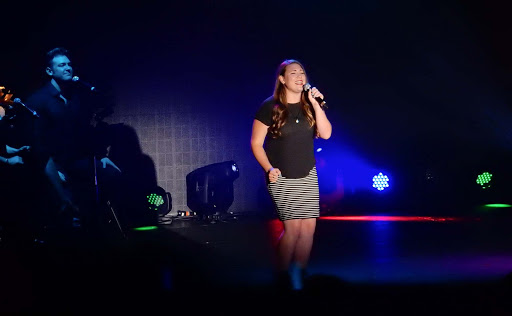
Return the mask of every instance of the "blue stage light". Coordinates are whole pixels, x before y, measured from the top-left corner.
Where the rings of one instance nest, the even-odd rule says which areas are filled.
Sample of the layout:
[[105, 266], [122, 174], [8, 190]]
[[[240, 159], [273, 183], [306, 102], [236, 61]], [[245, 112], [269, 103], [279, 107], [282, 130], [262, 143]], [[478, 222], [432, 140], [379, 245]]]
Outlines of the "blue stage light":
[[373, 179], [373, 187], [380, 191], [384, 190], [385, 188], [389, 187], [389, 178], [381, 172], [380, 173], [374, 176]]

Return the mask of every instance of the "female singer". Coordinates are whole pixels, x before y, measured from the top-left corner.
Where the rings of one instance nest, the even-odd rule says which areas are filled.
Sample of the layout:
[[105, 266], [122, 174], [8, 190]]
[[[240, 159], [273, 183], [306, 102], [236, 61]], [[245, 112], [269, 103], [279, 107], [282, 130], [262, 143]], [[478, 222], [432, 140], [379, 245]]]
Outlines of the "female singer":
[[317, 88], [313, 87], [305, 92], [304, 85], [309, 83], [303, 66], [299, 61], [291, 59], [282, 62], [277, 70], [274, 93], [265, 100], [257, 112], [254, 118], [251, 139], [251, 149], [256, 159], [266, 173], [267, 188], [274, 204], [280, 221], [282, 221], [284, 229], [277, 245], [277, 259], [278, 284], [288, 288], [292, 287], [290, 271], [293, 263], [300, 269], [301, 281], [304, 279], [313, 243], [316, 221], [320, 214], [319, 199], [319, 191], [314, 152], [314, 139], [319, 137], [325, 139], [331, 138], [332, 127], [321, 104], [324, 97]]

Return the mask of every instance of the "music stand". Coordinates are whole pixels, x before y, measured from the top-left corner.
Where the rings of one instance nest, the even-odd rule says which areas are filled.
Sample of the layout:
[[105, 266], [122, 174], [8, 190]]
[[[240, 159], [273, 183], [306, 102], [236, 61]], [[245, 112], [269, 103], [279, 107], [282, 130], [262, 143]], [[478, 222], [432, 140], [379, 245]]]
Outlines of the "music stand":
[[[98, 175], [97, 172], [97, 160], [96, 156], [93, 156], [94, 174], [94, 181], [96, 197], [96, 204], [99, 209], [101, 204], [100, 198], [99, 191]], [[124, 238], [124, 239], [128, 239], [128, 238], [122, 227], [114, 209], [109, 199], [108, 200], [107, 198], [106, 203], [115, 221], [120, 232]]]

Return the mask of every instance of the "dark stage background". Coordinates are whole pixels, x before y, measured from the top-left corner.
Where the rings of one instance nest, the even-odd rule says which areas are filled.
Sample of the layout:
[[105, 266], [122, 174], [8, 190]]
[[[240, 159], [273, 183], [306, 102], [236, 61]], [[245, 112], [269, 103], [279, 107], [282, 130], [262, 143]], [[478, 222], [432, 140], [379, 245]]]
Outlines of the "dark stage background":
[[[303, 62], [312, 83], [323, 92], [329, 105], [328, 115], [334, 127], [331, 140], [318, 140], [316, 145], [323, 150], [317, 153], [323, 210], [327, 212], [351, 213], [380, 211], [413, 212], [449, 212], [462, 202], [480, 203], [476, 175], [484, 170], [493, 172], [497, 183], [492, 197], [481, 197], [496, 202], [507, 202], [507, 182], [512, 146], [510, 82], [512, 70], [509, 13], [504, 1], [413, 1], [200, 1], [120, 3], [74, 1], [26, 4], [2, 4], [2, 38], [0, 83], [23, 99], [45, 79], [42, 61], [45, 52], [58, 45], [71, 49], [76, 74], [114, 99], [114, 112], [104, 120], [119, 127], [121, 144], [133, 147], [120, 149], [124, 154], [137, 153], [146, 158], [138, 171], [142, 178], [156, 173], [157, 183], [172, 195], [174, 210], [187, 210], [185, 177], [192, 170], [213, 163], [234, 159], [240, 167], [240, 176], [234, 183], [234, 201], [229, 210], [233, 212], [269, 212], [270, 206], [261, 171], [250, 150], [250, 138], [253, 116], [262, 101], [272, 93], [275, 69], [283, 59], [294, 58]], [[371, 187], [371, 177], [380, 171], [390, 175], [390, 188], [380, 193]], [[449, 206], [441, 211], [435, 205]]]

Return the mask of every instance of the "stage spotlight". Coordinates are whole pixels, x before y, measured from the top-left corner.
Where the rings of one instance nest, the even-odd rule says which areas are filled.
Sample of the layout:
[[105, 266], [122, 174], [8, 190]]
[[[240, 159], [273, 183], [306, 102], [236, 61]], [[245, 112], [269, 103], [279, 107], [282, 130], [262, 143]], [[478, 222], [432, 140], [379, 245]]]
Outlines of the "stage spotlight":
[[388, 180], [389, 182], [389, 178], [381, 172], [380, 173], [374, 176], [373, 179], [373, 187], [380, 191], [384, 190], [385, 188], [389, 187]]
[[191, 210], [199, 215], [210, 215], [227, 211], [234, 199], [233, 187], [233, 183], [239, 176], [239, 170], [237, 164], [233, 161], [227, 161], [219, 163], [212, 164], [197, 169], [191, 172], [186, 176], [187, 194], [187, 205]]
[[435, 173], [430, 169], [427, 169], [425, 172], [424, 177], [427, 182], [434, 182], [436, 179]]
[[491, 185], [492, 174], [491, 174], [488, 172], [484, 172], [481, 174], [477, 176], [476, 183], [480, 185], [481, 185], [482, 189], [485, 189], [490, 187]]
[[146, 197], [147, 197], [148, 207], [152, 212], [156, 212], [159, 216], [164, 216], [168, 214], [172, 208], [172, 199], [170, 193], [165, 191], [164, 189], [158, 186], [152, 192], [148, 193]]

